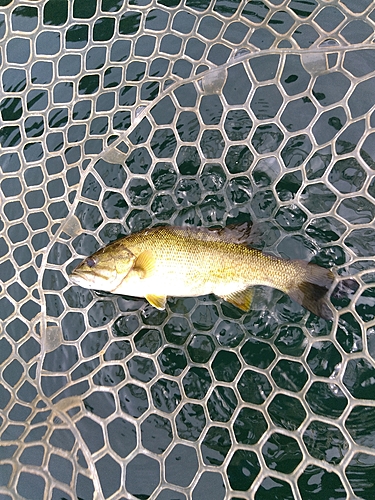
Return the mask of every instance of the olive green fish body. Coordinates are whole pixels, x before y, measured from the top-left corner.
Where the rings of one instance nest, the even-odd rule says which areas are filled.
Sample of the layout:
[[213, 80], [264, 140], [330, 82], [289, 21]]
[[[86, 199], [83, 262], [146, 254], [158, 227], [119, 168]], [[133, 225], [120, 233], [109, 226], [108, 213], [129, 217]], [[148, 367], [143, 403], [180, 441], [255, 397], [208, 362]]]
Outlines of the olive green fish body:
[[101, 289], [124, 295], [147, 298], [150, 303], [159, 308], [165, 308], [166, 297], [171, 296], [179, 297], [196, 296], [213, 293], [245, 310], [249, 310], [252, 294], [251, 287], [255, 285], [264, 285], [274, 287], [288, 294], [307, 308], [324, 317], [328, 316], [328, 309], [323, 298], [332, 282], [332, 274], [326, 269], [300, 261], [287, 261], [266, 255], [255, 249], [248, 247], [241, 238], [241, 232], [236, 233], [232, 229], [212, 230], [201, 228], [156, 227], [127, 236], [106, 247], [89, 258], [99, 262], [89, 268], [84, 263], [75, 270], [77, 284], [81, 284], [86, 279], [85, 274], [100, 273], [100, 252], [110, 254], [116, 267], [124, 267], [121, 280], [117, 274]]
[[[213, 232], [200, 230], [196, 231], [177, 228], [166, 228], [162, 227], [135, 234], [124, 238], [122, 242], [125, 247], [135, 255], [136, 259], [145, 252], [152, 252], [153, 263], [152, 270], [145, 277], [137, 276], [142, 287], [151, 286], [148, 290], [144, 289], [143, 293], [159, 293], [172, 296], [193, 296], [214, 293], [221, 296], [257, 284], [262, 284], [280, 288], [282, 279], [278, 279], [280, 274], [275, 273], [275, 266], [280, 267], [280, 272], [290, 267], [290, 263], [264, 255], [260, 251], [222, 239]], [[128, 284], [126, 280], [119, 288], [118, 292], [129, 295]], [[137, 275], [137, 271], [132, 274]]]

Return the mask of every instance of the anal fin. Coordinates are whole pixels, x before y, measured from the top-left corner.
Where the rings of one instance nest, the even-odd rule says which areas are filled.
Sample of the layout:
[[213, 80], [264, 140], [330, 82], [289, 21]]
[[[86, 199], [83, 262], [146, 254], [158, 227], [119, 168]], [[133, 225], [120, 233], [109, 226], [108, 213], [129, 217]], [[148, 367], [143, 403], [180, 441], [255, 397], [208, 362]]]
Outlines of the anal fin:
[[246, 288], [245, 290], [241, 290], [227, 295], [222, 295], [221, 298], [234, 305], [240, 309], [244, 311], [249, 311], [250, 309], [254, 293], [254, 290], [251, 288]]
[[167, 296], [159, 296], [150, 294], [145, 296], [146, 299], [151, 305], [160, 310], [164, 310], [165, 308]]

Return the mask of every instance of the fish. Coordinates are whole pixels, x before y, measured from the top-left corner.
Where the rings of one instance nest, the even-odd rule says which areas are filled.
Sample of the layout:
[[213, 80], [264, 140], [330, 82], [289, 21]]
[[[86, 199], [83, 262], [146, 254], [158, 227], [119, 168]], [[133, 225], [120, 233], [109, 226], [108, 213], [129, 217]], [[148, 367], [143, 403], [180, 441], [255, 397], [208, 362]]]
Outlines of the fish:
[[213, 293], [243, 311], [250, 311], [254, 285], [268, 286], [282, 291], [312, 313], [329, 321], [334, 317], [327, 298], [334, 279], [332, 270], [300, 260], [286, 260], [270, 255], [250, 246], [252, 230], [250, 223], [214, 229], [199, 227], [156, 226], [123, 237], [109, 244], [85, 259], [70, 275], [70, 281], [74, 284], [90, 289], [146, 299], [151, 305], [158, 309], [165, 309], [167, 297], [195, 297]]

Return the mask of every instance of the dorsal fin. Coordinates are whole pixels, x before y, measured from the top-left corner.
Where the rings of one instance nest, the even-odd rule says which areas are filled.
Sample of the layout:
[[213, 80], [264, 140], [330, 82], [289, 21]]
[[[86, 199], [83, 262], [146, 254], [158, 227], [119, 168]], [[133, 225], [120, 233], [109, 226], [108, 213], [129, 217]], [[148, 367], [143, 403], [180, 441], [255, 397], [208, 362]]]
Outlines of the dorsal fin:
[[253, 224], [249, 221], [239, 224], [231, 224], [222, 228], [216, 229], [210, 229], [223, 239], [227, 241], [236, 243], [246, 245], [250, 244], [252, 240], [252, 232]]

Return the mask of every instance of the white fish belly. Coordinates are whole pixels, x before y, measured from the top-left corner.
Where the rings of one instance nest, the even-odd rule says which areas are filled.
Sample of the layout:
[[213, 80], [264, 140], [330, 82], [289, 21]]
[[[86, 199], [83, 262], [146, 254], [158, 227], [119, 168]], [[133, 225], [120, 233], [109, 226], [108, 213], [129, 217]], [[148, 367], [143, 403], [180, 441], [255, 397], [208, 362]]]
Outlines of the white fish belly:
[[217, 295], [227, 295], [239, 290], [246, 288], [246, 282], [238, 276], [231, 276], [230, 279], [223, 273], [210, 271], [210, 267], [201, 262], [202, 266], [192, 266], [190, 261], [187, 266], [182, 260], [175, 262], [156, 262], [154, 270], [150, 276], [142, 277], [142, 275], [134, 271], [130, 272], [115, 292], [120, 294], [141, 297], [149, 295], [180, 297], [198, 296], [213, 293]]

